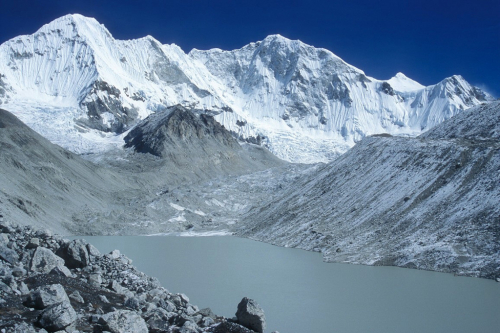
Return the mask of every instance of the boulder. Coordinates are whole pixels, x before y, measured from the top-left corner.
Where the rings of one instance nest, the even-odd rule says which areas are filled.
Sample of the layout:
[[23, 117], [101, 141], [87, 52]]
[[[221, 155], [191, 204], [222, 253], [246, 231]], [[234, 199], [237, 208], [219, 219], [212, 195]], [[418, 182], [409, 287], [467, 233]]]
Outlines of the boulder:
[[148, 329], [146, 323], [142, 317], [135, 312], [127, 310], [116, 310], [116, 311], [108, 313], [104, 315], [100, 318], [98, 323], [106, 330], [112, 333], [148, 333]]
[[10, 263], [10, 264], [14, 264], [19, 261], [19, 258], [16, 252], [5, 245], [0, 245], [0, 259]]
[[186, 321], [181, 328], [179, 332], [182, 333], [197, 333], [198, 331], [198, 327], [195, 322], [190, 321]]
[[42, 273], [48, 273], [54, 268], [58, 266], [64, 266], [64, 260], [54, 254], [51, 250], [44, 247], [37, 247], [34, 253], [32, 258], [30, 267], [31, 271]]
[[136, 297], [130, 297], [125, 300], [124, 305], [125, 306], [132, 309], [137, 310], [139, 310], [141, 307], [141, 301]]
[[4, 233], [0, 233], [0, 245], [5, 245], [5, 246], [9, 243], [9, 239], [8, 234]]
[[92, 257], [97, 257], [101, 255], [100, 251], [94, 246], [91, 244], [87, 244], [87, 248], [88, 254]]
[[73, 275], [69, 269], [66, 266], [60, 265], [51, 270], [49, 273], [55, 275], [67, 277], [72, 277]]
[[26, 246], [27, 249], [38, 248], [36, 247], [40, 246], [40, 239], [38, 238], [31, 238], [29, 242]]
[[113, 291], [119, 294], [122, 294], [124, 290], [124, 288], [115, 280], [111, 280], [109, 283], [108, 288]]
[[160, 319], [152, 318], [147, 321], [147, 325], [149, 329], [150, 332], [157, 333], [164, 333], [171, 332], [169, 329], [169, 325], [167, 321]]
[[113, 260], [119, 259], [121, 255], [120, 251], [115, 249], [116, 250], [111, 251], [108, 255], [108, 257], [111, 259], [115, 259]]
[[68, 297], [75, 301], [79, 303], [85, 303], [83, 298], [78, 291], [74, 290]]
[[37, 322], [39, 326], [50, 332], [54, 332], [62, 330], [70, 325], [76, 321], [77, 317], [76, 313], [68, 301], [55, 304], [48, 307], [42, 312], [38, 318]]
[[89, 284], [93, 285], [94, 286], [100, 286], [102, 282], [102, 278], [101, 274], [95, 273], [93, 273], [89, 275], [88, 280]]
[[12, 275], [18, 278], [24, 276], [26, 274], [26, 270], [22, 267], [17, 266], [12, 269]]
[[90, 261], [89, 254], [87, 248], [87, 244], [83, 239], [79, 239], [68, 242], [62, 245], [57, 252], [57, 255], [64, 259], [65, 265], [69, 268], [83, 268], [89, 265]]
[[26, 304], [27, 306], [36, 308], [37, 309], [44, 309], [51, 305], [63, 302], [69, 302], [69, 299], [62, 285], [58, 284], [49, 285], [40, 287], [33, 291], [28, 297]]
[[266, 327], [266, 322], [264, 312], [260, 306], [253, 300], [246, 297], [245, 296], [238, 305], [236, 314], [237, 320], [239, 324], [252, 330], [259, 333], [263, 333]]

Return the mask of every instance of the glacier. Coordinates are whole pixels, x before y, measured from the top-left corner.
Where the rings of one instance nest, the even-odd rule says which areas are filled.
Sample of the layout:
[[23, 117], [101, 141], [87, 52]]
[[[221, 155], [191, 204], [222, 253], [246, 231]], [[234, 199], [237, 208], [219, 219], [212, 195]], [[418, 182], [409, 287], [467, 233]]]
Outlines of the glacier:
[[313, 163], [330, 161], [346, 151], [364, 137], [379, 133], [408, 136], [416, 136], [460, 112], [473, 106], [493, 100], [492, 96], [471, 85], [458, 74], [426, 87], [400, 73], [386, 81], [367, 76], [362, 70], [350, 65], [328, 50], [314, 47], [297, 40], [290, 40], [279, 35], [272, 35], [233, 51], [214, 49], [205, 51], [193, 49], [187, 54], [176, 44], [164, 45], [151, 36], [133, 40], [117, 40], [95, 19], [75, 14], [61, 17], [42, 27], [34, 34], [16, 37], [0, 45], [0, 105], [13, 113], [32, 128], [53, 142], [79, 154], [100, 153], [123, 145], [123, 137], [141, 120], [153, 113], [161, 112], [174, 105], [200, 109], [212, 116], [241, 140], [264, 145], [278, 157], [291, 162]]

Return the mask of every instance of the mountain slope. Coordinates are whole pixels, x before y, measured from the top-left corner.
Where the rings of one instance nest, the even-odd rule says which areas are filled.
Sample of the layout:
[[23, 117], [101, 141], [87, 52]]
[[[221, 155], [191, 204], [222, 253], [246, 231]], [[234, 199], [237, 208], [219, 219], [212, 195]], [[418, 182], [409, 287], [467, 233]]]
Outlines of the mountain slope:
[[31, 127], [54, 142], [79, 153], [94, 153], [121, 145], [124, 133], [150, 114], [178, 104], [208, 110], [214, 118], [241, 139], [265, 144], [277, 157], [298, 162], [328, 161], [343, 152], [367, 135], [385, 132], [393, 134], [418, 134], [465, 109], [491, 99], [487, 94], [472, 86], [459, 76], [454, 76], [432, 86], [424, 87], [400, 73], [386, 81], [371, 78], [325, 49], [318, 49], [298, 41], [292, 41], [276, 34], [233, 51], [212, 50], [206, 51], [193, 50], [187, 55], [177, 45], [163, 45], [152, 37], [123, 41], [114, 39], [108, 30], [93, 19], [76, 14], [62, 17], [44, 26], [33, 35], [19, 36], [0, 45], [0, 101]]
[[[240, 235], [280, 245], [322, 251], [326, 261], [381, 265], [394, 265], [492, 278], [500, 276], [500, 182], [500, 142], [497, 136], [484, 141], [482, 123], [486, 120], [500, 116], [500, 101], [486, 106], [480, 106], [447, 121], [424, 136], [415, 139], [391, 137], [387, 135], [365, 138], [353, 148], [336, 160], [290, 184], [261, 207], [256, 207], [245, 216]], [[465, 122], [473, 114], [477, 122], [468, 124], [467, 138], [461, 136], [458, 130], [454, 139], [441, 135], [442, 128]]]
[[[3, 213], [12, 221], [20, 223], [47, 227], [54, 231], [65, 233], [74, 226], [74, 216], [80, 218], [98, 211], [111, 213], [113, 209], [110, 200], [117, 191], [133, 191], [139, 189], [130, 183], [123, 182], [117, 175], [101, 168], [53, 144], [30, 129], [14, 116], [5, 110], [0, 109], [0, 148], [1, 152], [0, 167], [0, 200]], [[109, 216], [110, 223], [116, 222], [113, 217]]]
[[[21, 224], [48, 228], [58, 233], [79, 235], [98, 234], [146, 234], [185, 231], [189, 229], [208, 231], [226, 230], [230, 221], [227, 215], [236, 213], [246, 206], [248, 192], [236, 198], [220, 192], [221, 185], [233, 182], [236, 177], [274, 167], [278, 171], [289, 164], [277, 158], [264, 148], [248, 144], [240, 145], [231, 134], [209, 116], [202, 114], [197, 116], [180, 106], [175, 106], [169, 112], [159, 112], [146, 119], [136, 129], [139, 134], [133, 132], [129, 133], [131, 146], [140, 152], [135, 153], [130, 149], [115, 151], [99, 157], [99, 166], [53, 144], [29, 128], [11, 113], [0, 108], [0, 214], [10, 221]], [[154, 147], [153, 151], [142, 150], [146, 146]], [[212, 188], [212, 182], [219, 183]], [[158, 152], [157, 156], [148, 153]]]

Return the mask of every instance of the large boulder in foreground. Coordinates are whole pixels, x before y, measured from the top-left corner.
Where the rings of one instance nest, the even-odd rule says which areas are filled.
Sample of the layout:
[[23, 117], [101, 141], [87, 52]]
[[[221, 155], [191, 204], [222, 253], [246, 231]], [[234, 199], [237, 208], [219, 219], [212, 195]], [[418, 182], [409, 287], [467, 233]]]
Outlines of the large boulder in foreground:
[[238, 305], [236, 316], [239, 324], [252, 330], [259, 333], [263, 333], [266, 327], [266, 322], [264, 312], [260, 306], [253, 300], [246, 297], [245, 296]]

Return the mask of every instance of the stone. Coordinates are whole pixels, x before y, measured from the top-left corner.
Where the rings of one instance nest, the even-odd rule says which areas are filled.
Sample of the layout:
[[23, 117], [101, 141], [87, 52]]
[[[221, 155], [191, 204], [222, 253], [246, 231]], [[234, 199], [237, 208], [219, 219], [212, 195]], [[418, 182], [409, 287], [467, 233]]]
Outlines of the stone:
[[63, 244], [59, 249], [56, 254], [64, 259], [66, 266], [71, 269], [74, 268], [83, 268], [89, 265], [90, 261], [89, 254], [87, 248], [87, 243], [81, 239], [77, 239]]
[[44, 239], [49, 238], [52, 236], [52, 232], [50, 230], [46, 229], [40, 229], [42, 230], [37, 230], [35, 234], [39, 237]]
[[38, 325], [50, 332], [54, 332], [62, 330], [69, 326], [76, 321], [77, 317], [76, 313], [68, 301], [59, 303], [55, 304], [48, 307], [41, 313], [37, 321]]
[[88, 254], [92, 257], [97, 257], [101, 255], [100, 251], [94, 246], [91, 244], [87, 244], [87, 248]]
[[94, 286], [100, 286], [102, 282], [102, 279], [101, 274], [93, 273], [94, 274], [90, 274], [88, 280], [89, 283]]
[[149, 329], [150, 332], [159, 333], [165, 333], [169, 332], [169, 326], [167, 321], [160, 319], [152, 318], [147, 321], [147, 325]]
[[215, 320], [216, 316], [210, 308], [205, 308], [198, 311], [198, 314], [200, 314], [204, 317], [209, 317]]
[[99, 320], [99, 324], [103, 326], [104, 330], [106, 330], [112, 333], [148, 333], [148, 329], [146, 323], [143, 318], [136, 313], [132, 311], [126, 310], [119, 310], [102, 315]]
[[68, 297], [77, 302], [80, 303], [84, 304], [84, 300], [83, 298], [78, 291], [73, 291]]
[[26, 274], [26, 270], [24, 268], [17, 266], [15, 267], [14, 267], [12, 271], [12, 275], [19, 278], [20, 277], [24, 276]]
[[115, 259], [115, 260], [119, 258], [120, 258], [121, 253], [119, 252], [121, 251], [114, 249], [116, 250], [111, 251], [108, 255], [111, 259]]
[[101, 302], [106, 303], [110, 303], [106, 296], [102, 295], [99, 295], [99, 300], [100, 298]]
[[1, 259], [11, 264], [14, 264], [18, 262], [19, 260], [18, 254], [13, 250], [9, 248], [5, 245], [0, 245], [0, 259]]
[[189, 299], [185, 294], [181, 293], [177, 294], [181, 299], [184, 304], [190, 303], [189, 302], [190, 300]]
[[14, 233], [16, 231], [14, 226], [9, 223], [5, 221], [3, 221], [0, 225], [0, 231], [4, 233]]
[[31, 261], [30, 270], [34, 272], [44, 273], [48, 273], [55, 267], [64, 265], [64, 260], [54, 254], [51, 250], [44, 247], [38, 247], [34, 253]]
[[180, 331], [180, 333], [197, 333], [198, 331], [198, 327], [195, 322], [190, 321], [186, 321], [182, 327]]
[[40, 246], [40, 239], [38, 238], [31, 238], [29, 242], [26, 246], [27, 249], [38, 248], [36, 247]]
[[141, 306], [141, 304], [140, 300], [136, 297], [130, 297], [132, 298], [127, 298], [124, 304], [124, 306], [135, 310], [139, 310]]
[[12, 292], [12, 290], [8, 285], [1, 281], [0, 282], [0, 290], [1, 292], [10, 293]]
[[115, 280], [111, 280], [108, 286], [109, 289], [114, 291], [119, 294], [123, 293], [124, 288], [116, 281]]
[[58, 266], [53, 268], [49, 273], [50, 274], [67, 277], [73, 277], [73, 275], [69, 269], [65, 266], [61, 265]]
[[9, 239], [8, 234], [4, 233], [0, 233], [0, 245], [5, 245], [5, 246], [9, 243]]
[[26, 295], [30, 293], [30, 291], [26, 284], [24, 282], [20, 282], [19, 287], [19, 291], [20, 291], [22, 295]]
[[204, 317], [199, 324], [199, 326], [204, 327], [208, 327], [214, 324], [215, 323], [213, 319], [209, 317]]
[[58, 284], [49, 285], [40, 287], [33, 291], [29, 296], [26, 302], [27, 306], [36, 308], [37, 309], [44, 309], [51, 305], [63, 302], [69, 302], [69, 299], [62, 285]]
[[191, 306], [189, 306], [191, 305], [187, 306], [186, 310], [186, 314], [190, 316], [194, 315], [197, 311]]
[[266, 327], [266, 322], [264, 312], [260, 306], [253, 300], [246, 297], [245, 296], [238, 305], [236, 315], [239, 324], [252, 330], [259, 333], [263, 333]]
[[21, 324], [17, 324], [13, 329], [8, 331], [10, 333], [36, 333], [36, 332], [35, 328], [31, 325], [27, 323], [19, 323]]

